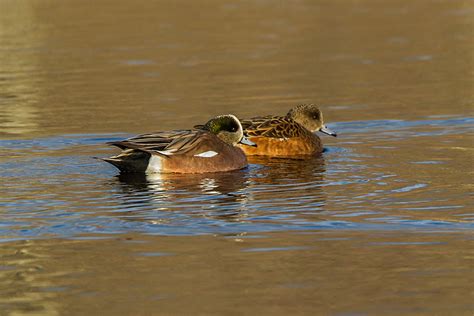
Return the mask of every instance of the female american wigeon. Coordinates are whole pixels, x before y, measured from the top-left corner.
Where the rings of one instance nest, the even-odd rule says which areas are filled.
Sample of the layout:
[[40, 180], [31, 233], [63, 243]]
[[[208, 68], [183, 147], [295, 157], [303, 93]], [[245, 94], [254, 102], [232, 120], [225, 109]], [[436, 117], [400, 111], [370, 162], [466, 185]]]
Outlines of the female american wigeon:
[[256, 145], [244, 137], [241, 122], [233, 115], [221, 115], [210, 120], [199, 130], [179, 130], [141, 135], [121, 141], [108, 143], [122, 149], [120, 155], [102, 159], [114, 165], [122, 172], [169, 173], [198, 173], [227, 171], [241, 169], [247, 166], [247, 160], [243, 151], [235, 145], [239, 143], [255, 146]]
[[312, 104], [303, 104], [293, 108], [288, 112], [286, 116], [273, 116], [257, 117], [241, 121], [244, 128], [244, 135], [248, 137], [258, 147], [246, 147], [240, 146], [247, 156], [257, 155], [288, 157], [294, 156], [317, 155], [323, 151], [322, 143], [319, 137], [314, 133], [318, 131], [335, 137], [337, 134], [328, 129], [324, 124], [322, 112], [318, 107]]

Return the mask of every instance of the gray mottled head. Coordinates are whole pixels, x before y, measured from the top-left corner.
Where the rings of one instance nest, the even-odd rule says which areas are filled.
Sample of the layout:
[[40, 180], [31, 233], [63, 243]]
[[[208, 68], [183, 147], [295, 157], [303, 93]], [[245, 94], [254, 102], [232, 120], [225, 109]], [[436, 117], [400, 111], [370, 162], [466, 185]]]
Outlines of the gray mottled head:
[[216, 135], [223, 141], [231, 145], [236, 145], [237, 143], [241, 143], [253, 146], [254, 144], [244, 137], [242, 125], [235, 115], [228, 114], [226, 115], [222, 115], [215, 117], [210, 120], [204, 125], [202, 129], [206, 130]]
[[337, 136], [337, 134], [329, 130], [324, 124], [323, 115], [320, 109], [316, 105], [312, 104], [303, 104], [297, 106], [293, 108], [287, 113], [287, 117], [292, 119], [304, 127], [312, 132], [319, 131], [332, 136]]

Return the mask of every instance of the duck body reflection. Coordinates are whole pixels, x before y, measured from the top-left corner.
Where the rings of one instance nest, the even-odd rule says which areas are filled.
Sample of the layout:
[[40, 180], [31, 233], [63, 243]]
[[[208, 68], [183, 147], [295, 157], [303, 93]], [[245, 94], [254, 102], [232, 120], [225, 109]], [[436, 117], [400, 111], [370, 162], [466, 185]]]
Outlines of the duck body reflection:
[[[202, 228], [206, 226], [213, 231], [218, 227], [225, 227], [225, 231], [229, 230], [228, 223], [238, 222], [247, 226], [246, 230], [260, 230], [262, 225], [268, 228], [268, 222], [273, 222], [276, 226], [281, 225], [280, 219], [283, 214], [291, 214], [308, 218], [315, 216], [323, 208], [325, 199], [321, 187], [324, 180], [325, 165], [323, 157], [315, 157], [311, 159], [275, 159], [263, 157], [250, 158], [250, 164], [247, 169], [221, 173], [195, 174], [136, 174], [124, 173], [117, 176], [117, 182], [111, 184], [120, 188], [119, 197], [127, 214], [124, 219], [174, 225], [178, 222], [195, 222], [197, 216], [206, 221], [208, 225], [199, 224]], [[183, 223], [186, 229], [192, 231], [193, 227]]]

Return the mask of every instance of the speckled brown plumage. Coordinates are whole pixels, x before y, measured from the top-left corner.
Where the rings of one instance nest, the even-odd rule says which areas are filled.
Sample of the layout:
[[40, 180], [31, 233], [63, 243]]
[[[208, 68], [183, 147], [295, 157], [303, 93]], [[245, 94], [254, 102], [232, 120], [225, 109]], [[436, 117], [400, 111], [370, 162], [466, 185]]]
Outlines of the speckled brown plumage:
[[251, 137], [255, 137], [262, 136], [260, 137], [283, 138], [301, 137], [307, 135], [305, 128], [296, 122], [292, 119], [287, 117], [277, 116], [267, 116], [265, 117], [258, 117], [247, 120], [242, 120], [242, 125], [244, 129], [244, 135]]
[[320, 130], [333, 136], [337, 136], [324, 126], [322, 113], [317, 106], [310, 104], [303, 104], [295, 107], [290, 110], [286, 116], [264, 116], [241, 120], [245, 135], [253, 142], [257, 144], [257, 147], [244, 147], [240, 146], [247, 156], [258, 155], [282, 157], [286, 157], [306, 155], [319, 155], [323, 150], [322, 142], [319, 137], [312, 132]]

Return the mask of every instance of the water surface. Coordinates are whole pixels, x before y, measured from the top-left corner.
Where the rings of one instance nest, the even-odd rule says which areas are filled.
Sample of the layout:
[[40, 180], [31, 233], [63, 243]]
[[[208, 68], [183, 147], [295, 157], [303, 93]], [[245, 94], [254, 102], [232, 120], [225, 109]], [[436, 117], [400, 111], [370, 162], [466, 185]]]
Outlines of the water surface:
[[[232, 315], [253, 314], [304, 315], [472, 315], [474, 286], [472, 234], [474, 217], [472, 200], [474, 103], [473, 29], [474, 7], [469, 1], [328, 1], [322, 2], [224, 1], [184, 2], [168, 1], [99, 1], [4, 1], [0, 5], [0, 315], [134, 315], [167, 314]], [[104, 144], [143, 132], [191, 127], [217, 114], [233, 113], [241, 117], [286, 113], [291, 106], [308, 101], [320, 104], [329, 127], [339, 133], [338, 139], [320, 135], [327, 149], [322, 156], [309, 159], [252, 158], [247, 169], [226, 173], [194, 175], [126, 176], [94, 157], [104, 157], [118, 152]]]

